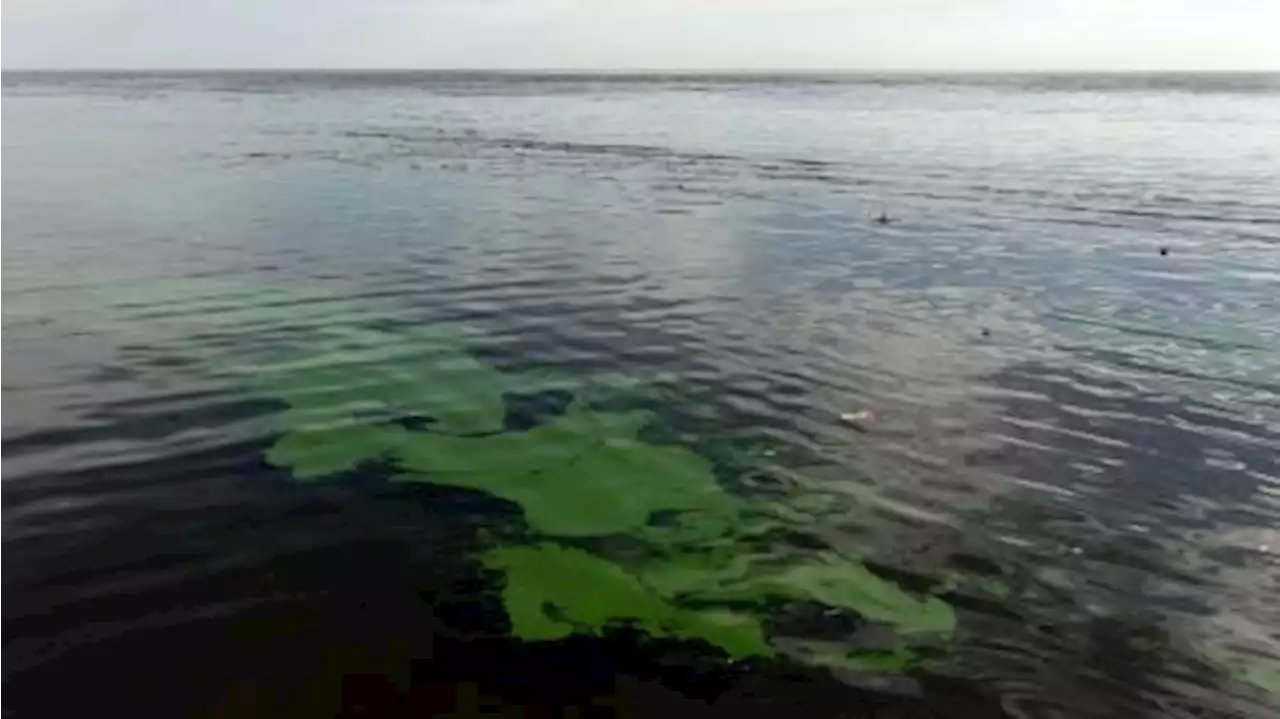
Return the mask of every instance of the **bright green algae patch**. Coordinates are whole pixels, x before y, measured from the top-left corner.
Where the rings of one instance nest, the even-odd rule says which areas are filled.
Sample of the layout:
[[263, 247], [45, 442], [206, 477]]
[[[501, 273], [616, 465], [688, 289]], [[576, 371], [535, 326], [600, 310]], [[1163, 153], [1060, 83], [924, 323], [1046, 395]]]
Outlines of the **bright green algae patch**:
[[713, 553], [677, 555], [649, 565], [640, 571], [646, 583], [674, 596], [684, 596], [706, 601], [736, 604], [805, 600], [855, 612], [864, 618], [890, 625], [903, 635], [914, 634], [948, 636], [955, 630], [956, 617], [951, 607], [936, 597], [918, 598], [873, 573], [860, 563], [829, 552], [789, 558], [785, 561], [743, 554]]
[[[531, 642], [600, 633], [613, 626], [633, 626], [652, 636], [704, 640], [734, 658], [771, 655], [774, 649], [761, 627], [771, 608], [791, 602], [816, 603], [894, 628], [904, 641], [950, 636], [956, 622], [953, 610], [938, 598], [914, 596], [853, 560], [830, 552], [772, 556], [760, 547], [761, 536], [788, 524], [723, 489], [711, 461], [684, 446], [649, 444], [639, 437], [656, 419], [647, 411], [604, 411], [593, 399], [613, 399], [642, 389], [640, 382], [614, 377], [574, 377], [548, 371], [505, 373], [469, 353], [467, 333], [449, 327], [386, 331], [345, 326], [326, 331], [315, 343], [325, 351], [245, 369], [261, 391], [288, 406], [277, 419], [284, 433], [267, 452], [267, 461], [306, 481], [333, 477], [372, 461], [390, 465], [396, 481], [430, 483], [484, 492], [519, 505], [534, 542], [493, 547], [481, 557], [486, 567], [504, 573], [503, 601], [515, 635]], [[506, 396], [549, 391], [571, 392], [569, 406], [520, 431], [505, 430]], [[795, 654], [800, 659], [867, 672], [900, 670], [914, 658], [908, 648], [899, 647], [887, 652], [809, 652]], [[629, 538], [633, 552], [612, 559], [558, 542], [607, 536]]]
[[[565, 414], [524, 432], [503, 432], [504, 393], [572, 389], [588, 395], [625, 383], [613, 377], [573, 380], [545, 372], [527, 375], [500, 372], [464, 351], [464, 336], [442, 330], [412, 332], [395, 354], [384, 351], [372, 332], [340, 338], [328, 359], [276, 364], [259, 377], [270, 393], [290, 405], [278, 420], [289, 430], [266, 454], [272, 465], [289, 468], [299, 479], [313, 479], [352, 470], [364, 461], [388, 460], [402, 472], [397, 479], [481, 490], [521, 505], [530, 528], [545, 534], [569, 536], [616, 534], [643, 528], [653, 511], [711, 509], [722, 513], [738, 502], [717, 485], [711, 462], [684, 447], [651, 445], [638, 440], [639, 431], [654, 420], [648, 412], [597, 412], [576, 401]], [[431, 419], [427, 431], [410, 431], [390, 421], [405, 416]]]
[[272, 465], [291, 468], [296, 479], [312, 480], [352, 470], [365, 461], [383, 456], [390, 451], [397, 436], [387, 428], [360, 424], [337, 424], [329, 427], [299, 430], [284, 436], [268, 450], [266, 458]]
[[585, 551], [549, 544], [533, 546], [503, 547], [488, 551], [483, 558], [485, 566], [506, 573], [503, 597], [515, 634], [527, 640], [561, 639], [575, 633], [598, 634], [612, 625], [632, 624], [652, 636], [702, 639], [725, 650], [733, 658], [773, 655], [757, 618], [725, 611], [694, 611], [682, 609], [653, 592], [622, 568]]
[[[435, 433], [476, 434], [501, 431], [504, 413], [503, 393], [522, 390], [517, 377], [502, 373], [465, 351], [466, 334], [456, 329], [417, 329], [394, 332], [352, 328], [336, 328], [320, 339], [321, 353], [298, 360], [281, 361], [245, 370], [254, 373], [262, 389], [289, 404], [290, 410], [281, 420], [286, 429], [304, 430], [322, 422], [362, 416], [377, 421], [410, 415], [431, 416]], [[540, 389], [544, 382], [530, 385]]]
[[879, 577], [860, 564], [832, 554], [824, 554], [807, 562], [752, 575], [704, 593], [710, 598], [728, 601], [807, 598], [829, 606], [852, 610], [866, 618], [893, 626], [905, 634], [950, 634], [955, 628], [955, 615], [950, 606], [935, 597], [917, 599], [896, 585]]
[[685, 448], [649, 445], [636, 440], [637, 432], [652, 419], [645, 413], [612, 414], [591, 412], [575, 405], [564, 417], [528, 431], [478, 438], [425, 434], [405, 439], [395, 454], [401, 468], [412, 472], [397, 479], [451, 485], [484, 491], [521, 505], [530, 528], [544, 534], [570, 536], [622, 534], [643, 528], [653, 512], [664, 510], [690, 510], [733, 506], [735, 500], [718, 488], [711, 463]]

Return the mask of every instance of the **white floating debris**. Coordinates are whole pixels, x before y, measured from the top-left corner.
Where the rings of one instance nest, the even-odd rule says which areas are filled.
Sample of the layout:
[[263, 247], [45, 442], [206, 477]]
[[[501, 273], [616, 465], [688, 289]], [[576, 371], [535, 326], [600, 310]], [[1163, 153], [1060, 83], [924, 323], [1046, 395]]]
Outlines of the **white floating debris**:
[[840, 416], [841, 421], [851, 426], [855, 429], [862, 432], [867, 432], [876, 420], [875, 414], [870, 410], [860, 410], [860, 411], [849, 413], [842, 413]]

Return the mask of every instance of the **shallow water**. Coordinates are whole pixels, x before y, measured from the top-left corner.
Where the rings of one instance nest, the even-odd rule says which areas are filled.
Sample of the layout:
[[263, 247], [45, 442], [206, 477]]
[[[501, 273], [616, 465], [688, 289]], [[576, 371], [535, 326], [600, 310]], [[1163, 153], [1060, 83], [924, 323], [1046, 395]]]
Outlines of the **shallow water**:
[[[378, 74], [45, 75], [4, 73], [4, 705], [18, 715], [60, 714], [87, 701], [149, 715], [465, 712], [489, 704], [620, 706], [631, 711], [805, 711], [816, 716], [1270, 716], [1280, 702], [1280, 150], [1280, 80], [1275, 76], [589, 76]], [[610, 622], [603, 636], [524, 642], [502, 587], [529, 582], [484, 557], [520, 557], [541, 541], [625, 564], [689, 502], [636, 474], [610, 489], [618, 503], [570, 517], [559, 503], [459, 477], [447, 458], [502, 461], [505, 444], [430, 456], [356, 436], [376, 409], [381, 428], [421, 443], [453, 421], [459, 435], [516, 437], [566, 424], [588, 393], [574, 383], [602, 375], [636, 382], [590, 411], [562, 441], [632, 442], [714, 475], [714, 506], [735, 508], [694, 533], [730, 557], [841, 558], [851, 575], [949, 606], [956, 628], [907, 642], [912, 660], [889, 670], [825, 663], [787, 637], [843, 652], [880, 652], [904, 627], [865, 601], [776, 601], [758, 610], [776, 656], [731, 660], [708, 634]], [[412, 338], [442, 329], [466, 333], [465, 352], [493, 371], [477, 387], [404, 366], [424, 355]], [[348, 462], [287, 454], [293, 433], [323, 430], [326, 446], [355, 447]], [[720, 587], [657, 614], [741, 606]], [[609, 434], [622, 409], [648, 413], [637, 439]], [[556, 440], [508, 456], [554, 464]], [[865, 433], [839, 420], [860, 409], [876, 413]], [[767, 534], [744, 527], [755, 511], [772, 512]], [[535, 387], [512, 380], [551, 371], [558, 380]]]

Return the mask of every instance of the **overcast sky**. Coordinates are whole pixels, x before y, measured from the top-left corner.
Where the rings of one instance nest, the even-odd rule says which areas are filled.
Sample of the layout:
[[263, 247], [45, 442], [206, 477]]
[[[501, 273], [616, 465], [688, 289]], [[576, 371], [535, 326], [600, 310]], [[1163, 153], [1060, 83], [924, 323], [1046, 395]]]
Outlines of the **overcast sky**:
[[3, 67], [92, 68], [626, 68], [1035, 69], [1280, 69], [1280, 0], [728, 0], [3, 0]]

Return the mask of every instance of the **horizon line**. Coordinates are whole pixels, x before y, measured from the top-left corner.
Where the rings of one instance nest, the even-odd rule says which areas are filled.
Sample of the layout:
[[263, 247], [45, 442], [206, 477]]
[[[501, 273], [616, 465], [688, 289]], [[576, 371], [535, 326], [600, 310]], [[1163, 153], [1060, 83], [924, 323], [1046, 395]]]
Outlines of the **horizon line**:
[[1178, 68], [1160, 69], [1120, 68], [1112, 69], [1090, 68], [1020, 68], [1016, 69], [982, 68], [816, 68], [794, 67], [764, 68], [682, 68], [610, 67], [588, 68], [551, 67], [533, 68], [498, 67], [220, 67], [0, 67], [0, 72], [91, 73], [191, 73], [240, 72], [261, 73], [284, 72], [319, 73], [471, 73], [547, 75], [709, 74], [730, 75], [771, 74], [810, 74], [849, 75], [893, 74], [912, 75], [957, 75], [1010, 74], [1037, 75], [1065, 74], [1084, 75], [1160, 75], [1183, 74], [1280, 74], [1280, 68]]

